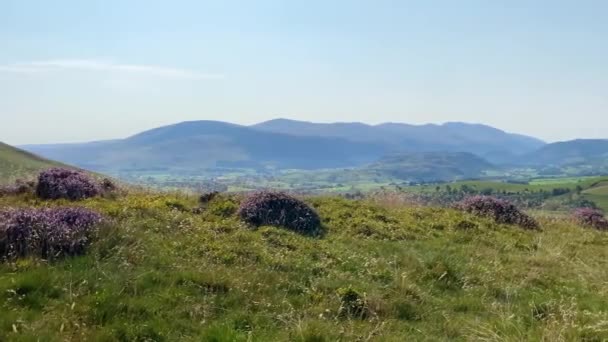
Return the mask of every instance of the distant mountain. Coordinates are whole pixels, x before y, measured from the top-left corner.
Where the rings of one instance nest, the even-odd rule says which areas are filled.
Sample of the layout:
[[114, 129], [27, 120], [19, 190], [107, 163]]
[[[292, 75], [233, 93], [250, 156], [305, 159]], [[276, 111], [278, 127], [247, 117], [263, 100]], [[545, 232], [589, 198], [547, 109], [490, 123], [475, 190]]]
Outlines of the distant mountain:
[[13, 181], [19, 178], [24, 179], [32, 177], [40, 171], [52, 167], [61, 165], [62, 164], [45, 159], [33, 154], [0, 142], [0, 184], [5, 184]]
[[23, 146], [29, 150], [56, 159], [98, 171], [139, 170], [170, 170], [193, 171], [201, 169], [219, 167], [264, 168], [294, 168], [307, 169], [345, 167], [359, 165], [371, 162], [389, 151], [388, 147], [380, 143], [367, 143], [332, 137], [299, 136], [261, 131], [249, 127], [214, 121], [195, 121], [181, 123], [149, 130], [125, 139], [81, 144], [39, 145]]
[[533, 165], [555, 165], [560, 166], [572, 164], [608, 164], [608, 139], [579, 139], [577, 140], [559, 142], [548, 144], [533, 152], [527, 154], [520, 159], [520, 164]]
[[331, 123], [327, 124], [306, 122], [284, 119], [276, 119], [250, 126], [262, 131], [304, 136], [339, 137], [354, 141], [373, 142], [382, 142], [397, 150], [418, 152], [423, 151], [444, 151], [469, 152], [500, 161], [507, 155], [509, 156], [531, 152], [543, 146], [544, 142], [535, 138], [517, 134], [513, 134], [485, 125], [454, 122], [442, 124], [413, 125], [398, 123], [386, 123], [378, 125], [369, 125], [361, 123]]
[[317, 124], [283, 119], [278, 119], [251, 126], [245, 126], [216, 121], [199, 121], [183, 122], [146, 131], [124, 139], [75, 144], [37, 145], [27, 145], [23, 148], [51, 159], [58, 160], [84, 168], [104, 172], [153, 170], [160, 171], [179, 171], [194, 173], [204, 169], [223, 167], [264, 169], [309, 169], [357, 167], [371, 163], [386, 155], [407, 152], [470, 152], [488, 159], [487, 155], [501, 157], [532, 151], [543, 145], [542, 141], [533, 138], [507, 133], [489, 126], [460, 123], [449, 123], [441, 125], [424, 125], [420, 126], [390, 123], [375, 126], [358, 123]]
[[494, 169], [495, 167], [487, 161], [471, 153], [465, 152], [418, 152], [416, 153], [405, 153], [388, 156], [383, 158], [379, 161], [366, 168], [369, 170], [373, 170], [391, 178], [414, 181], [445, 181], [474, 178], [482, 176], [482, 172]]

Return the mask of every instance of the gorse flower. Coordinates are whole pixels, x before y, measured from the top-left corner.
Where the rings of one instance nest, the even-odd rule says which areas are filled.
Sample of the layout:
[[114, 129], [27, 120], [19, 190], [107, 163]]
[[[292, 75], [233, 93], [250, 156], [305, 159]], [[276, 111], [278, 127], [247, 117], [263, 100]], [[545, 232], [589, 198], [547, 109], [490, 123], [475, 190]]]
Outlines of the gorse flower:
[[0, 256], [11, 258], [30, 255], [51, 259], [64, 255], [75, 255], [83, 253], [91, 238], [96, 226], [102, 222], [102, 216], [96, 212], [85, 208], [13, 208], [0, 211]]
[[58, 168], [52, 168], [40, 173], [36, 192], [39, 197], [43, 199], [59, 199], [80, 200], [98, 195], [100, 191], [99, 186], [87, 175], [83, 172], [74, 170]]
[[312, 235], [317, 235], [320, 231], [320, 219], [317, 213], [309, 206], [304, 202], [296, 198], [282, 192], [262, 191], [248, 196], [242, 203], [238, 211], [238, 215], [246, 222], [252, 225], [257, 226], [267, 225], [284, 227], [303, 234]]
[[503, 224], [511, 224], [518, 225], [527, 229], [535, 229], [539, 228], [538, 223], [531, 217], [520, 210], [514, 205], [508, 201], [489, 196], [473, 196], [464, 199], [464, 200], [456, 204], [456, 208], [460, 209], [478, 216], [488, 217], [494, 219], [495, 222]]

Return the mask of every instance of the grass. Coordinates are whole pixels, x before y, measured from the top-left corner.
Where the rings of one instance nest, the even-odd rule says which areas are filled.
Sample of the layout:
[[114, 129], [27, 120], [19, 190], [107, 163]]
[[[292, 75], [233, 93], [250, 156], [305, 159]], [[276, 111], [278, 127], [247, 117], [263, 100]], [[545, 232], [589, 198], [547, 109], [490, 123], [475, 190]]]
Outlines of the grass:
[[5, 184], [13, 182], [16, 178], [28, 178], [32, 177], [42, 170], [61, 165], [61, 164], [41, 158], [28, 152], [18, 149], [0, 142], [0, 184]]
[[604, 185], [600, 186], [597, 186], [589, 189], [584, 192], [587, 194], [598, 195], [603, 196], [607, 196], [608, 194], [608, 185]]
[[608, 195], [600, 194], [587, 193], [583, 193], [583, 197], [593, 202], [600, 208], [604, 210], [604, 212], [608, 212]]
[[[532, 180], [527, 184], [522, 184], [497, 181], [461, 181], [447, 184], [454, 188], [458, 188], [464, 185], [480, 190], [487, 189], [492, 189], [502, 191], [514, 192], [535, 191], [545, 190], [546, 191], [550, 191], [556, 188], [565, 188], [573, 190], [578, 186], [584, 189], [594, 186], [597, 183], [608, 181], [608, 177], [571, 177], [559, 178], [537, 179]], [[428, 191], [433, 191], [436, 185], [431, 185], [427, 186], [420, 186], [421, 189]]]
[[[122, 341], [435, 341], [607, 340], [608, 332], [608, 234], [577, 226], [565, 220], [541, 219], [543, 231], [527, 231], [511, 226], [501, 225], [452, 210], [439, 208], [391, 206], [331, 197], [307, 198], [322, 218], [326, 233], [322, 238], [307, 237], [273, 226], [253, 230], [238, 221], [233, 212], [240, 198], [224, 194], [210, 203], [204, 212], [196, 214], [189, 209], [197, 206], [196, 198], [178, 194], [134, 193], [114, 198], [93, 198], [77, 204], [101, 211], [114, 222], [104, 228], [86, 255], [51, 263], [37, 259], [23, 259], [0, 264], [0, 341], [63, 341], [67, 340]], [[44, 203], [28, 196], [0, 198], [0, 206], [66, 205], [63, 201]], [[358, 303], [355, 310], [343, 310]]]
[[583, 191], [583, 197], [588, 200], [593, 201], [598, 207], [602, 209], [606, 212], [608, 212], [608, 180], [601, 180], [592, 184], [592, 186], [588, 188]]

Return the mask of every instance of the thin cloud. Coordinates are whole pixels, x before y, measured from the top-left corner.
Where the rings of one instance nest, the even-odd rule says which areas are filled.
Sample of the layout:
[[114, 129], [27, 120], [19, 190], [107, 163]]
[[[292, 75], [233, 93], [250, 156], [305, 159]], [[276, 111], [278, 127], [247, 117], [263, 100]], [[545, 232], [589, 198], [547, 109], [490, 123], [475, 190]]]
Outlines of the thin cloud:
[[44, 73], [48, 72], [73, 70], [80, 71], [93, 71], [116, 72], [128, 73], [166, 78], [195, 80], [214, 79], [222, 79], [223, 75], [201, 73], [193, 70], [153, 65], [123, 64], [106, 61], [81, 59], [66, 59], [64, 60], [55, 60], [39, 61], [15, 63], [6, 65], [0, 65], [0, 72], [31, 74], [36, 73]]

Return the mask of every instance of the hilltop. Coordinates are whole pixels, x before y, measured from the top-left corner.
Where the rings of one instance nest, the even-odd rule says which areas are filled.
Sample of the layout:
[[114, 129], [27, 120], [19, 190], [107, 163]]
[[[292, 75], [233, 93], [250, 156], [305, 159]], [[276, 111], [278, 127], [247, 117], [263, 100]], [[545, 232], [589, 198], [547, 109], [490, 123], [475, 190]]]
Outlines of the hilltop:
[[51, 167], [63, 165], [62, 164], [43, 158], [31, 153], [0, 142], [0, 184], [9, 183], [19, 178], [30, 178], [35, 175], [40, 171]]
[[[305, 236], [282, 228], [266, 226], [251, 230], [234, 215], [241, 197], [221, 194], [200, 209], [196, 199], [182, 194], [129, 193], [71, 203], [98, 211], [110, 219], [84, 255], [50, 262], [31, 257], [0, 265], [0, 340], [5, 340], [244, 341], [389, 341], [492, 340], [607, 340], [607, 287], [608, 233], [579, 226], [567, 220], [538, 217], [542, 231], [533, 231], [494, 222], [450, 209], [408, 205], [389, 195], [357, 201], [333, 197], [314, 197], [304, 199], [319, 213], [325, 234], [317, 237]], [[28, 196], [0, 197], [0, 206], [66, 206], [68, 202], [43, 202]], [[344, 315], [345, 304], [355, 308]]]

